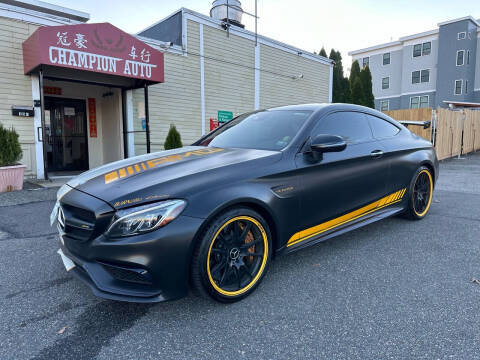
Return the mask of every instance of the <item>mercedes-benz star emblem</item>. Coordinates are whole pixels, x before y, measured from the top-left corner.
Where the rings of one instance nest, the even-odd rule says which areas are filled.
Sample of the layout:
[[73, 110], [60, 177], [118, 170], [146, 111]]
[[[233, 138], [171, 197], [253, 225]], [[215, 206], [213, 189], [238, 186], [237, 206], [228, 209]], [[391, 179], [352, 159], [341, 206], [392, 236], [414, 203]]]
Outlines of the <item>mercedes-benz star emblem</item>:
[[230, 251], [230, 258], [233, 260], [239, 259], [238, 258], [240, 254], [240, 250], [237, 248], [232, 248]]

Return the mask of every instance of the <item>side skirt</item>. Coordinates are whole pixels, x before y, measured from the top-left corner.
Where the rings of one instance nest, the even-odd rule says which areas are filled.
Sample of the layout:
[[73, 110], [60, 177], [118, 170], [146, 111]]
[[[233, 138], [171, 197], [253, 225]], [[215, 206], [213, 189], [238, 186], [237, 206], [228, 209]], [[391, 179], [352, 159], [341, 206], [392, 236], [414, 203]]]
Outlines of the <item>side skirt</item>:
[[369, 224], [400, 213], [405, 210], [403, 206], [392, 206], [387, 208], [380, 210], [371, 214], [366, 215], [354, 221], [352, 221], [342, 226], [337, 227], [329, 231], [324, 232], [318, 235], [300, 242], [288, 247], [284, 247], [282, 253], [287, 254], [306, 247], [322, 242], [326, 240], [340, 235], [351, 231]]

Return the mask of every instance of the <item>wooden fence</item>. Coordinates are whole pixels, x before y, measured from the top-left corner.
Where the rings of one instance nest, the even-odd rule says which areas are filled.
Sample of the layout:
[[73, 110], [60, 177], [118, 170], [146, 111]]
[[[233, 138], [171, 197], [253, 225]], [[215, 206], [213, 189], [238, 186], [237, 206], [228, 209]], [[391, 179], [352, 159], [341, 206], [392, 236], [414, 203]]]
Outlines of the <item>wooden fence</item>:
[[420, 136], [434, 143], [438, 159], [440, 160], [471, 152], [480, 150], [480, 110], [470, 110], [468, 109], [454, 110], [439, 108], [436, 110], [429, 108], [423, 109], [413, 109], [395, 110], [384, 112], [389, 116], [397, 120], [427, 121], [428, 120], [432, 122], [431, 127], [426, 129], [420, 126], [409, 126], [410, 130]]
[[463, 146], [463, 153], [466, 153], [480, 150], [480, 111], [473, 111], [471, 110], [466, 112], [464, 129]]

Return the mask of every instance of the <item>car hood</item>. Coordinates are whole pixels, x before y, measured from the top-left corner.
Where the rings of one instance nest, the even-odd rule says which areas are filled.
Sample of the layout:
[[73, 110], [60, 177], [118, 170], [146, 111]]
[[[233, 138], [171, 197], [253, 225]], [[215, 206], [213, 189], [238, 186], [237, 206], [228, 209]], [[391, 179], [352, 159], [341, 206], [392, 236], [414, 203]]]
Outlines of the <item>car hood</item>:
[[209, 186], [209, 182], [213, 183], [221, 181], [222, 177], [232, 172], [225, 168], [233, 165], [260, 161], [268, 163], [275, 162], [281, 158], [281, 153], [276, 151], [245, 149], [230, 149], [210, 147], [189, 146], [178, 149], [153, 153], [134, 157], [111, 163], [88, 171], [71, 180], [66, 184], [70, 187], [88, 194], [105, 201], [117, 209], [184, 195], [190, 189], [201, 183], [205, 186]]

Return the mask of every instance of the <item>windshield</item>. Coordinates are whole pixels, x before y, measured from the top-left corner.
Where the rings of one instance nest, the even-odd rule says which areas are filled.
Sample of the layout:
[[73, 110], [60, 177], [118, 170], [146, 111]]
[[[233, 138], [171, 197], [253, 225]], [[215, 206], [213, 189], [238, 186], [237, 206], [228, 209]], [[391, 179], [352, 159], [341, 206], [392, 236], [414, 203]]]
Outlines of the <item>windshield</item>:
[[242, 115], [232, 120], [218, 130], [212, 133], [202, 140], [198, 145], [225, 148], [243, 148], [269, 150], [282, 150], [289, 144], [313, 111], [279, 110], [272, 110], [270, 111], [263, 111], [251, 114]]

